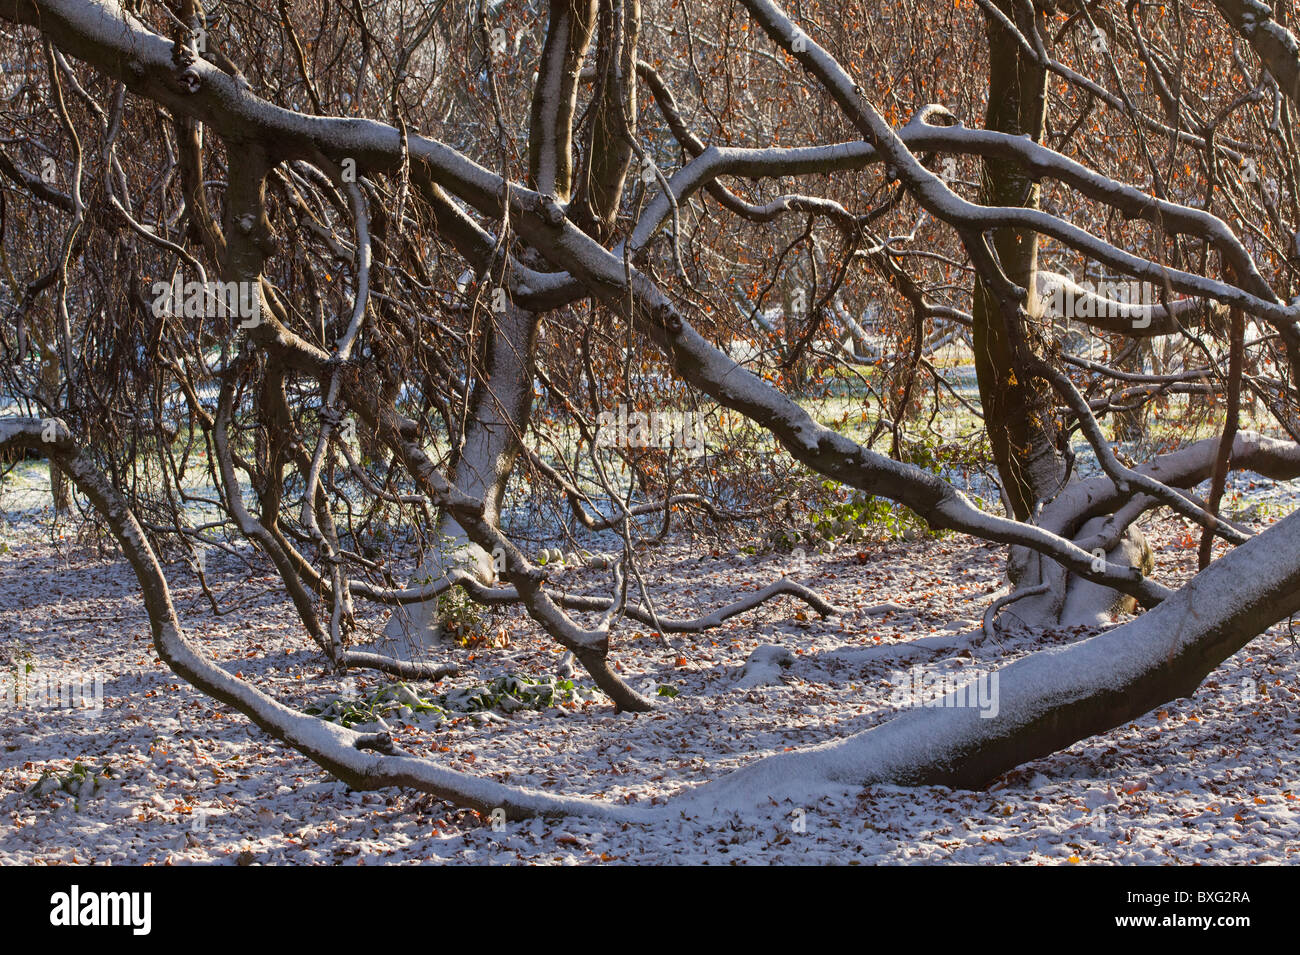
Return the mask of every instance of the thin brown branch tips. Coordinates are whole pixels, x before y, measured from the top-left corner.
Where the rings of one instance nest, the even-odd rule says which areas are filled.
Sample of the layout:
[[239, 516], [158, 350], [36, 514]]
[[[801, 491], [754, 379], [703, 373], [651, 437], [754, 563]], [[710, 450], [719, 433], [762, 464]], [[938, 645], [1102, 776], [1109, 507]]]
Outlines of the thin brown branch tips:
[[[1293, 30], [1267, 4], [1216, 1], [1210, 7], [1026, 3], [575, 0], [423, 3], [255, 3], [127, 5], [104, 0], [0, 0], [0, 444], [1, 555], [27, 547], [66, 580], [86, 547], [103, 551], [86, 587], [129, 577], [145, 608], [157, 657], [180, 677], [355, 789], [406, 788], [481, 814], [485, 830], [527, 815], [586, 815], [608, 826], [793, 807], [784, 843], [813, 835], [820, 798], [877, 784], [1005, 788], [1026, 761], [1133, 744], [1134, 725], [1189, 694], [1228, 722], [1222, 662], [1298, 610], [1300, 434], [1300, 187], [1295, 160], [1300, 67]], [[0, 564], [0, 629], [13, 600], [36, 630], [63, 625], [59, 600], [37, 600]], [[140, 659], [124, 626], [93, 652]], [[132, 702], [142, 723], [158, 720], [154, 686]], [[944, 687], [937, 701], [903, 701], [902, 688]], [[0, 663], [24, 671], [17, 642]]]

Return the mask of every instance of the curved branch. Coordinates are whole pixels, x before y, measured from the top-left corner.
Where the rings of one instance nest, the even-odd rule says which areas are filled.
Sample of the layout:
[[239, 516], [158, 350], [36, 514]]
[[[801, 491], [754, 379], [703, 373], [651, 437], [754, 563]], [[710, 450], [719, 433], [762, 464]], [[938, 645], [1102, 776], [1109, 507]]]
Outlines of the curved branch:
[[486, 813], [499, 808], [512, 818], [540, 815], [589, 815], [625, 821], [647, 818], [647, 811], [510, 786], [457, 772], [395, 750], [387, 738], [365, 734], [291, 709], [216, 664], [182, 631], [162, 568], [128, 504], [81, 449], [61, 421], [26, 418], [4, 418], [0, 420], [0, 452], [15, 446], [34, 450], [57, 461], [107, 523], [138, 579], [149, 619], [156, 653], [175, 673], [206, 694], [235, 708], [276, 739], [283, 741], [356, 790], [364, 790], [395, 786], [409, 787]]

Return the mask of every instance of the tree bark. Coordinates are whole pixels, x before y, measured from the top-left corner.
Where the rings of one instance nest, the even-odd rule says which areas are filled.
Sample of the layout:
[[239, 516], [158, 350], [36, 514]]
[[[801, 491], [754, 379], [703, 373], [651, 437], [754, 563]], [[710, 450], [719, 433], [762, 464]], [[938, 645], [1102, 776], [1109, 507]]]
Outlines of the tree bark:
[[996, 701], [996, 715], [984, 719], [978, 706], [960, 705], [964, 687], [945, 698], [946, 705], [910, 708], [892, 720], [838, 742], [768, 757], [684, 795], [671, 808], [704, 812], [786, 798], [804, 804], [829, 791], [855, 790], [871, 784], [933, 785], [980, 790], [1010, 769], [1131, 721], [1170, 701], [1190, 696], [1213, 669], [1268, 627], [1300, 611], [1300, 516], [1297, 512], [1215, 562], [1172, 597], [1133, 622], [1068, 647], [1035, 653], [990, 675], [987, 686]]
[[[479, 374], [470, 401], [470, 420], [452, 470], [455, 487], [468, 496], [484, 500], [483, 518], [494, 525], [498, 522], [500, 506], [532, 410], [534, 371], [538, 315], [510, 305], [486, 333], [486, 362]], [[467, 570], [486, 584], [494, 580], [493, 558], [483, 548], [471, 541], [455, 518], [444, 513], [437, 522], [435, 544], [415, 572], [414, 582], [450, 584], [455, 571]], [[440, 623], [435, 600], [396, 607], [385, 628], [385, 639], [394, 643], [394, 654], [418, 653], [432, 645], [438, 638]]]
[[[474, 778], [395, 750], [387, 737], [365, 735], [292, 710], [215, 664], [182, 630], [161, 568], [130, 508], [60, 425], [55, 442], [44, 441], [40, 419], [0, 419], [0, 452], [26, 447], [57, 458], [113, 531], [138, 578], [159, 656], [174, 672], [209, 695], [236, 708], [277, 739], [282, 740], [358, 790], [402, 785], [481, 810], [503, 808], [509, 816], [582, 814], [640, 823], [680, 818], [680, 814], [743, 810], [784, 798], [805, 805], [825, 794], [881, 784], [982, 788], [1006, 771], [1133, 720], [1169, 701], [1191, 695], [1214, 668], [1268, 627], [1300, 611], [1300, 513], [1293, 514], [1217, 561], [1155, 609], [1131, 623], [1071, 646], [1036, 653], [987, 676], [985, 706], [973, 706], [966, 687], [953, 692], [938, 706], [915, 707], [882, 724], [839, 741], [771, 756], [649, 809], [614, 806], [596, 800], [545, 793]], [[1269, 445], [1262, 444], [1244, 456], [1264, 454]], [[1295, 463], [1284, 453], [1274, 464]]]
[[[973, 348], [983, 413], [997, 469], [1014, 517], [1023, 521], [1032, 516], [1036, 503], [1057, 491], [1064, 474], [1064, 462], [1056, 448], [1056, 431], [1051, 390], [1028, 374], [1016, 351], [1032, 346], [1033, 332], [1016, 313], [1004, 308], [982, 279], [976, 278], [973, 306]], [[1046, 115], [1046, 71], [1018, 45], [1000, 24], [990, 19], [987, 28], [990, 58], [986, 128], [1041, 141]], [[1001, 228], [993, 231], [993, 245], [1006, 278], [1031, 292], [1026, 306], [1032, 321], [1042, 313], [1035, 300], [1038, 233], [1025, 229]], [[980, 202], [985, 205], [1038, 208], [1040, 189], [1015, 163], [990, 157], [983, 159]], [[1028, 35], [1039, 27], [1027, 17], [1023, 4], [1007, 0], [996, 0], [997, 6]], [[1045, 25], [1045, 15], [1037, 10], [1034, 18]]]
[[[56, 519], [68, 513], [71, 508], [70, 488], [65, 478], [63, 470], [54, 459], [48, 461], [51, 498], [51, 505]], [[53, 357], [43, 357], [40, 375], [41, 379], [42, 398], [51, 407], [58, 407], [61, 375], [59, 362]]]

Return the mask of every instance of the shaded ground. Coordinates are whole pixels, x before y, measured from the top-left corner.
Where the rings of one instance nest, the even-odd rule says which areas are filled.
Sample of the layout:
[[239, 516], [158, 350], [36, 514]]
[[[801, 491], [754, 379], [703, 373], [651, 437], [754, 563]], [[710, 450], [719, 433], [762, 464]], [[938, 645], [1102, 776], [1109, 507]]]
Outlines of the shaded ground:
[[[402, 791], [355, 794], [221, 704], [207, 700], [156, 661], [129, 568], [23, 519], [0, 530], [0, 667], [5, 683], [79, 669], [104, 676], [103, 713], [6, 704], [0, 728], [0, 862], [260, 863], [411, 862], [1043, 862], [1289, 862], [1300, 852], [1298, 654], [1283, 625], [1259, 638], [1217, 670], [1194, 697], [1011, 773], [984, 793], [874, 787], [814, 806], [772, 805], [761, 811], [625, 829], [586, 821], [508, 823], [499, 832], [475, 815]], [[1081, 638], [1074, 631], [1012, 636], [997, 644], [962, 646], [1000, 581], [1001, 551], [954, 537], [857, 546], [804, 558], [707, 553], [700, 542], [678, 541], [643, 556], [660, 612], [682, 617], [704, 612], [787, 572], [849, 611], [825, 622], [785, 597], [702, 638], [662, 640], [642, 630], [621, 631], [613, 649], [626, 675], [647, 692], [671, 686], [655, 714], [615, 715], [604, 701], [506, 713], [389, 718], [401, 745], [455, 768], [515, 783], [612, 800], [655, 801], [770, 753], [851, 733], [889, 717], [910, 665], [964, 681], [1036, 648]], [[168, 568], [183, 620], [216, 659], [278, 697], [303, 707], [323, 702], [339, 690], [269, 578], [249, 578], [238, 560], [213, 557], [208, 565], [230, 614], [214, 618], [183, 566]], [[473, 687], [503, 675], [554, 675], [562, 659], [526, 618], [513, 613], [491, 622], [510, 642], [501, 648], [446, 649], [465, 674], [421, 695]], [[1195, 544], [1178, 520], [1148, 522], [1162, 580], [1173, 583], [1192, 568]], [[768, 685], [739, 688], [739, 668], [757, 647], [775, 644], [790, 650], [796, 660]], [[59, 789], [40, 797], [26, 791], [46, 774], [65, 780], [77, 761], [94, 771], [107, 763], [116, 777], [80, 798]], [[599, 572], [567, 570], [560, 578], [580, 589], [602, 586]], [[362, 674], [359, 692], [372, 692], [382, 681]], [[875, 614], [888, 601], [903, 609]]]

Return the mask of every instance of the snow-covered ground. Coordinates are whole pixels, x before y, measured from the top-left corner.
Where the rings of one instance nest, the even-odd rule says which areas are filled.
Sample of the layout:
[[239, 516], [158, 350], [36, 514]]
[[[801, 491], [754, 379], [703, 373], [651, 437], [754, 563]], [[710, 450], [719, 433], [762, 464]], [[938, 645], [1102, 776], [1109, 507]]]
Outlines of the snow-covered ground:
[[[103, 712], [0, 703], [0, 862], [158, 863], [643, 862], [1287, 863], [1300, 854], [1298, 652], [1283, 625], [1260, 637], [1218, 669], [1192, 698], [1009, 773], [987, 792], [876, 787], [814, 805], [773, 804], [753, 813], [694, 816], [646, 827], [576, 819], [491, 825], [489, 820], [406, 791], [354, 793], [232, 711], [182, 682], [155, 658], [133, 578], [124, 562], [42, 526], [34, 509], [6, 510], [0, 528], [0, 692], [19, 674], [32, 683], [75, 671], [104, 677]], [[946, 677], [979, 674], [1037, 648], [1080, 638], [1078, 632], [1035, 634], [959, 649], [1000, 583], [1004, 553], [963, 537], [845, 548], [803, 559], [713, 552], [707, 542], [681, 540], [643, 555], [659, 612], [694, 617], [788, 572], [849, 612], [824, 621], [785, 597], [702, 637], [662, 640], [640, 629], [620, 631], [612, 651], [624, 674], [644, 690], [672, 687], [653, 714], [617, 715], [602, 701], [508, 713], [390, 718], [400, 746], [458, 769], [517, 784], [614, 801], [653, 803], [763, 756], [849, 734], [889, 717], [898, 685], [918, 664]], [[267, 691], [305, 708], [340, 691], [265, 569], [250, 579], [238, 560], [213, 553], [207, 567], [228, 614], [215, 618], [184, 565], [168, 568], [183, 623], [213, 657]], [[510, 639], [501, 649], [446, 650], [463, 674], [437, 687], [416, 687], [425, 698], [508, 675], [555, 675], [562, 656], [524, 616], [512, 612], [495, 622]], [[1190, 572], [1195, 555], [1180, 521], [1148, 522], [1162, 580], [1173, 583]], [[59, 787], [77, 764], [109, 778], [76, 796]], [[596, 593], [601, 572], [565, 570], [565, 582]], [[762, 646], [783, 646], [795, 661], [784, 668], [770, 649], [742, 676], [749, 654]], [[364, 673], [356, 679], [364, 695], [383, 681]]]

